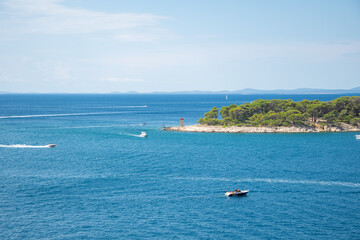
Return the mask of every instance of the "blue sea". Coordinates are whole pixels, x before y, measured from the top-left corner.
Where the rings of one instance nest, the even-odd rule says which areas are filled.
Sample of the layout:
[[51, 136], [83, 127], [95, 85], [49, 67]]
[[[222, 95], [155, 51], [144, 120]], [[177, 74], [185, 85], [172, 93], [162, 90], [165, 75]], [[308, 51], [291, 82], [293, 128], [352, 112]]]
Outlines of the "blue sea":
[[[224, 95], [148, 95], [144, 94], [126, 95], [110, 94], [106, 95], [16, 94], [2, 94], [0, 98], [0, 239], [360, 239], [360, 140], [355, 140], [355, 133], [259, 133], [247, 134], [163, 132], [162, 126], [178, 126], [180, 118], [184, 118], [186, 126], [194, 123], [214, 106], [218, 107], [249, 102], [258, 99], [291, 99], [298, 101], [304, 99], [329, 101], [341, 95], [229, 95], [227, 101]], [[251, 190], [245, 197], [225, 197], [224, 192], [238, 188]], [[147, 138], [138, 137], [142, 130], [148, 134]], [[48, 148], [47, 144], [56, 144], [55, 148]]]

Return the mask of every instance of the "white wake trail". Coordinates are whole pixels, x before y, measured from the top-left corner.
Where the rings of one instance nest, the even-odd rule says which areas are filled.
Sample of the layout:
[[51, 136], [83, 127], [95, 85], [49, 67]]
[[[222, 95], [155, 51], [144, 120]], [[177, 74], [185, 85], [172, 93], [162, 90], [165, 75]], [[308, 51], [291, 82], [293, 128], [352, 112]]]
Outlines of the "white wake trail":
[[111, 128], [116, 127], [133, 126], [141, 126], [144, 124], [116, 124], [112, 125], [102, 125], [96, 126], [98, 125], [88, 126], [75, 126], [61, 127], [55, 128], [58, 129], [78, 129], [95, 128]]
[[235, 182], [259, 182], [274, 183], [295, 184], [317, 185], [331, 186], [335, 186], [356, 187], [360, 187], [360, 183], [353, 182], [331, 181], [327, 181], [305, 180], [296, 180], [286, 179], [258, 178], [250, 178], [238, 179], [222, 178], [200, 177], [190, 177], [186, 178], [180, 177], [178, 177], [174, 179], [178, 179], [186, 180], [201, 181], [214, 181]]
[[3, 148], [50, 148], [50, 146], [48, 145], [44, 145], [36, 146], [32, 145], [20, 144], [8, 145], [4, 145], [0, 144], [0, 147]]
[[360, 183], [349, 182], [335, 181], [325, 181], [305, 180], [298, 180], [280, 179], [260, 178], [256, 178], [252, 179], [248, 178], [250, 179], [245, 179], [239, 180], [237, 181], [250, 182], [260, 182], [277, 183], [281, 183], [300, 184], [313, 184], [318, 185], [337, 186], [356, 187], [360, 187]]
[[79, 116], [94, 115], [98, 115], [113, 114], [126, 113], [124, 112], [93, 112], [91, 113], [75, 113], [57, 114], [51, 114], [33, 115], [23, 115], [5, 116], [0, 116], [0, 119], [19, 118], [28, 118], [45, 117], [50, 117], [67, 116]]
[[135, 134], [123, 133], [119, 133], [119, 135], [121, 135], [135, 137], [144, 138], [140, 135], [142, 134]]
[[121, 108], [145, 108], [149, 107], [146, 105], [142, 105], [144, 106], [110, 106], [94, 107], [82, 107], [80, 108], [89, 109], [106, 109]]

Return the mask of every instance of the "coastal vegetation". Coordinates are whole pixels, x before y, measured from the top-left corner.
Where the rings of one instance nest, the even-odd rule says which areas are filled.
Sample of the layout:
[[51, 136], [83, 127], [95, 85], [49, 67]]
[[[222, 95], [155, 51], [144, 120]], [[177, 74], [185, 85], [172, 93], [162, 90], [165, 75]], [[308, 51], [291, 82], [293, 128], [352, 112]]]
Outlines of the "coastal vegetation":
[[327, 102], [316, 100], [304, 100], [297, 102], [289, 99], [285, 100], [276, 99], [272, 100], [267, 100], [259, 99], [252, 102], [239, 105], [233, 104], [229, 106], [223, 106], [220, 110], [215, 106], [208, 112], [204, 114], [204, 117], [199, 119], [198, 123], [205, 125], [238, 126], [251, 126], [255, 127], [266, 126], [273, 127], [282, 126], [287, 127], [291, 126], [310, 127], [340, 126], [343, 124], [348, 124], [353, 126], [360, 127], [360, 96], [354, 96], [350, 97], [346, 96]]

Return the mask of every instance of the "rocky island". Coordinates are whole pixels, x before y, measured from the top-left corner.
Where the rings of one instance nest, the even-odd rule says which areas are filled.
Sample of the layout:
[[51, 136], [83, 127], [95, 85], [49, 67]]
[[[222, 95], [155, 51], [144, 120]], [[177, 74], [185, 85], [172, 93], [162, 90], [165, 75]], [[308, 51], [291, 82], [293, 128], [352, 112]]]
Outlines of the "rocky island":
[[[204, 118], [200, 118], [197, 125], [178, 127], [172, 127], [164, 128], [165, 131], [204, 132], [241, 133], [273, 133], [277, 132], [286, 133], [319, 132], [332, 132], [355, 131], [360, 131], [360, 96], [354, 96], [352, 97], [341, 97], [328, 102], [324, 102], [317, 100], [305, 100], [298, 102], [291, 100], [281, 100], [277, 99], [271, 100], [266, 100], [260, 99], [252, 102], [239, 105], [234, 104], [229, 106], [223, 106], [220, 110], [215, 106], [208, 112], [204, 114]], [[219, 112], [221, 116], [219, 119]]]

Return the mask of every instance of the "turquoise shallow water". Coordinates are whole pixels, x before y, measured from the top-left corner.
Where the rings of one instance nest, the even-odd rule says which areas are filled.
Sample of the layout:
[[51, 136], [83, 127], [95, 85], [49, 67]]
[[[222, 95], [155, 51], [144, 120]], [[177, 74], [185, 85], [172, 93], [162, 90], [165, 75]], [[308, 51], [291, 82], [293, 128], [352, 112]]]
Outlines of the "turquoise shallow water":
[[[163, 132], [161, 126], [179, 125], [179, 117], [184, 117], [186, 124], [192, 124], [213, 106], [221, 106], [247, 102], [260, 98], [291, 98], [295, 100], [309, 99], [332, 100], [338, 95], [254, 96], [230, 96], [227, 102], [224, 96], [212, 95], [0, 95], [0, 239], [137, 239], [141, 238], [174, 239], [222, 239], [235, 237], [245, 239], [360, 239], [360, 141], [355, 139], [354, 133], [264, 134], [231, 134]], [[237, 188], [251, 190], [246, 197], [226, 198], [223, 192]], [[146, 131], [149, 138], [139, 138], [140, 131]], [[55, 148], [41, 147], [51, 143], [58, 144]]]

